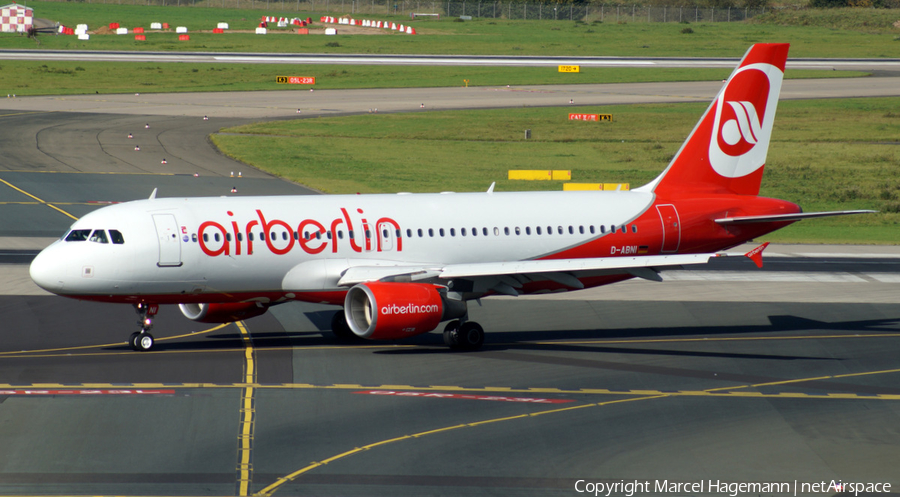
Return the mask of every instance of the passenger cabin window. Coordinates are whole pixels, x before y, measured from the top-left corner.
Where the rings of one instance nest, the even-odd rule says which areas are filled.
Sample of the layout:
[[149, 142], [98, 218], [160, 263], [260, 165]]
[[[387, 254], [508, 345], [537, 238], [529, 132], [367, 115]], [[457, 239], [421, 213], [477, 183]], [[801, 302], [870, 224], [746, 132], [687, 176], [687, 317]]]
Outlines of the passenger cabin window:
[[65, 237], [65, 241], [69, 242], [78, 241], [86, 241], [90, 235], [92, 230], [88, 229], [79, 229], [70, 231], [68, 235]]
[[108, 243], [108, 239], [105, 230], [94, 230], [94, 231], [90, 238], [90, 241], [104, 244]]

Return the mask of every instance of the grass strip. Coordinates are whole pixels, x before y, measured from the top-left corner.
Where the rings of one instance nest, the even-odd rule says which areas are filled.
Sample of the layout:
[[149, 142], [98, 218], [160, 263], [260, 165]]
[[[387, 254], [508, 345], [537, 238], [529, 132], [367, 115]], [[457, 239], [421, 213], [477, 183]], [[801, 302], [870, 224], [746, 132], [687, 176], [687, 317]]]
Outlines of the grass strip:
[[[559, 73], [556, 67], [488, 67], [345, 65], [225, 64], [211, 63], [181, 63], [14, 61], [0, 61], [0, 91], [21, 96], [44, 95], [224, 91], [288, 90], [305, 91], [311, 86], [276, 84], [276, 76], [312, 76], [316, 78], [315, 89], [335, 89], [463, 86], [466, 78], [471, 86], [574, 84], [712, 80], [720, 80], [730, 75], [731, 69], [653, 68], [584, 68], [577, 74]], [[864, 76], [863, 72], [811, 70], [788, 70], [786, 77], [795, 79], [808, 78]]]
[[[477, 18], [471, 21], [455, 22], [455, 18], [411, 21], [408, 16], [370, 16], [378, 19], [413, 25], [419, 34], [415, 36], [362, 28], [357, 32], [378, 34], [348, 34], [348, 28], [338, 26], [338, 36], [318, 36], [323, 27], [317, 20], [326, 12], [280, 10], [279, 2], [272, 2], [270, 10], [132, 5], [29, 1], [36, 17], [50, 19], [71, 27], [84, 22], [95, 32], [88, 41], [80, 41], [74, 36], [38, 36], [38, 42], [16, 34], [0, 34], [0, 44], [6, 48], [38, 48], [92, 50], [215, 51], [238, 52], [408, 54], [682, 56], [686, 55], [740, 57], [751, 44], [761, 42], [791, 42], [791, 57], [900, 57], [900, 30], [891, 25], [900, 15], [899, 9], [840, 9], [849, 22], [839, 23], [840, 15], [820, 15], [797, 20], [794, 12], [750, 22], [646, 23], [622, 11], [617, 19], [612, 8], [603, 19], [593, 18], [586, 21], [529, 21]], [[272, 28], [266, 36], [252, 34], [262, 16], [310, 17], [315, 21], [310, 35], [287, 34], [291, 29]], [[190, 41], [180, 41], [174, 32], [148, 32], [144, 42], [135, 41], [133, 35], [98, 34], [96, 30], [106, 33], [114, 21], [127, 28], [142, 27], [149, 30], [151, 22], [167, 22], [173, 30], [177, 25], [189, 28]], [[228, 22], [230, 29], [225, 35], [210, 33], [218, 22]]]

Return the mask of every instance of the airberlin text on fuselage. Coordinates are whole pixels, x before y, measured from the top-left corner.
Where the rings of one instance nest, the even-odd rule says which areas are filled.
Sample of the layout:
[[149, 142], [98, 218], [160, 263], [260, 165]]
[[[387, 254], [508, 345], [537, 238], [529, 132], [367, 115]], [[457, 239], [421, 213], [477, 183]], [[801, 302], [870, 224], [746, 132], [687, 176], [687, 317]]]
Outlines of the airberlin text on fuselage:
[[[198, 241], [202, 251], [209, 256], [253, 254], [254, 248], [254, 238], [257, 245], [264, 243], [272, 254], [281, 255], [289, 253], [296, 245], [309, 254], [318, 254], [326, 250], [330, 244], [332, 253], [337, 253], [339, 244], [347, 243], [354, 252], [382, 251], [385, 238], [382, 234], [382, 230], [387, 230], [390, 238], [397, 234], [394, 248], [398, 251], [403, 250], [399, 224], [393, 219], [386, 217], [379, 218], [374, 224], [374, 232], [367, 218], [361, 216], [362, 236], [355, 235], [353, 222], [346, 208], [340, 208], [340, 216], [325, 224], [314, 219], [303, 219], [294, 230], [288, 222], [278, 219], [268, 220], [260, 209], [255, 210], [257, 218], [249, 221], [242, 228], [236, 221], [228, 220], [229, 227], [214, 221], [205, 221], [198, 227]], [[208, 236], [213, 236], [217, 241], [210, 248]], [[273, 237], [273, 231], [278, 226], [285, 231], [278, 230]], [[347, 240], [343, 239], [343, 230], [347, 230]], [[227, 215], [232, 219], [235, 213], [228, 211]], [[357, 214], [364, 215], [363, 209], [357, 209]], [[260, 237], [254, 237], [253, 233], [259, 233]], [[286, 232], [286, 236], [277, 234]], [[217, 245], [221, 237], [221, 246]], [[295, 241], [294, 233], [298, 234]]]

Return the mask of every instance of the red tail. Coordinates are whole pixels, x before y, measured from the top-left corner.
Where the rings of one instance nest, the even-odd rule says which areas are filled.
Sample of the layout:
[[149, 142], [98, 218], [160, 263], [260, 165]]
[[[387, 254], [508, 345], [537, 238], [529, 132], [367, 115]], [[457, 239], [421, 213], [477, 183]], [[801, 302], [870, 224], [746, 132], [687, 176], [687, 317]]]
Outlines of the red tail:
[[675, 196], [685, 193], [728, 193], [746, 195], [758, 195], [769, 144], [789, 46], [788, 44], [756, 44], [750, 48], [665, 171], [651, 183], [643, 187], [665, 197]]

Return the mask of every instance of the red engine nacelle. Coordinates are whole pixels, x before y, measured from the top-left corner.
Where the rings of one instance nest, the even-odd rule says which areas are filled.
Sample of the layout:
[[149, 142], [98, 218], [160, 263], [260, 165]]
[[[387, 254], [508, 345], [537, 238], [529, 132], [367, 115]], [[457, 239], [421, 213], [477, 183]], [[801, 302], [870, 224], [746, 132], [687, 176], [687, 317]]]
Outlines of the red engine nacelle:
[[[350, 328], [355, 334], [363, 338], [379, 340], [397, 339], [422, 334], [435, 329], [442, 320], [458, 317], [451, 314], [459, 314], [458, 306], [445, 300], [439, 292], [437, 285], [414, 283], [370, 282], [357, 285], [351, 288], [346, 295], [344, 306], [345, 317]], [[465, 303], [459, 303], [464, 308]]]
[[237, 321], [254, 317], [265, 313], [269, 309], [267, 305], [254, 302], [242, 302], [238, 303], [189, 304], [179, 304], [179, 307], [184, 316], [191, 320], [206, 323], [225, 323]]

